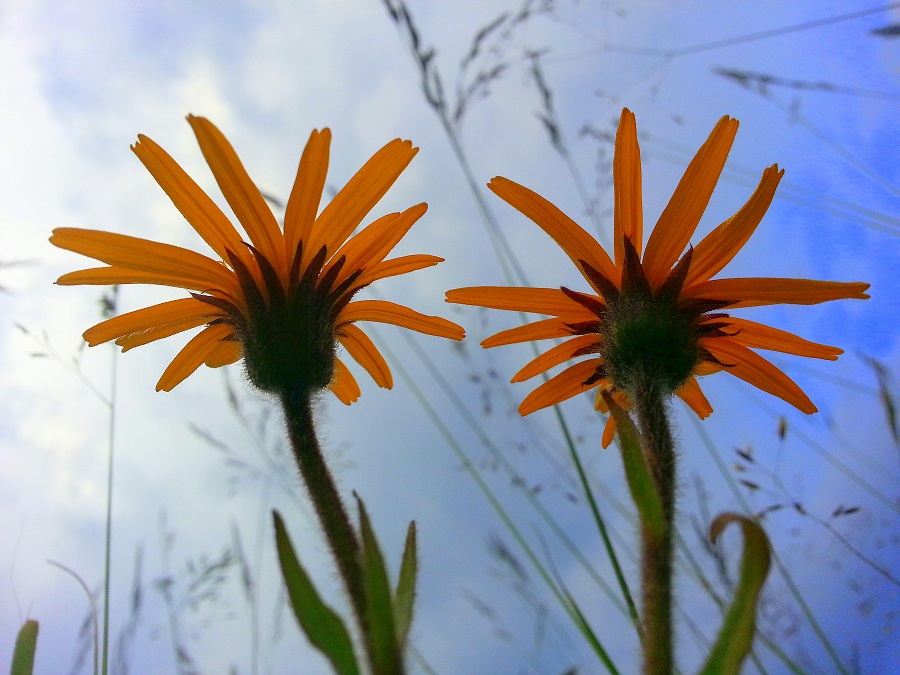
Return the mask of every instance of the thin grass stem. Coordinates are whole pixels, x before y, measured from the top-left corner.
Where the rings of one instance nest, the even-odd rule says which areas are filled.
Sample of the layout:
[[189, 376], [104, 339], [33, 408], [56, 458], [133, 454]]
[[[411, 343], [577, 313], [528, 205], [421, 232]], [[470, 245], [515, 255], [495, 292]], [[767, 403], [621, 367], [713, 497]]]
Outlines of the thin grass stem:
[[111, 575], [111, 550], [114, 468], [114, 453], [117, 376], [118, 350], [113, 343], [111, 360], [110, 393], [108, 400], [108, 457], [107, 480], [107, 494], [104, 555], [104, 593], [102, 655], [102, 675], [108, 675], [109, 649], [109, 618]]
[[480, 473], [416, 382], [407, 371], [402, 360], [398, 359], [383, 340], [379, 346], [391, 362], [392, 370], [396, 370], [442, 435], [461, 464], [470, 475], [536, 570], [548, 587], [556, 599], [591, 645], [608, 672], [614, 675], [618, 672], [608, 653], [573, 601], [565, 596], [554, 581], [548, 570], [538, 557], [514, 522], [512, 518], [497, 498]]

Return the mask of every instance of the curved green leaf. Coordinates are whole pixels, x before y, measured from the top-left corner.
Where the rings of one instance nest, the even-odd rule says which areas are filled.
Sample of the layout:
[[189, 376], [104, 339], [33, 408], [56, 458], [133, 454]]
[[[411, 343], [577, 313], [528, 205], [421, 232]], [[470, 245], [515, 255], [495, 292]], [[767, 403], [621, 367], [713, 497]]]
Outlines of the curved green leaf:
[[415, 521], [411, 521], [407, 533], [398, 581], [394, 598], [394, 604], [395, 626], [401, 651], [406, 642], [412, 621], [418, 568], [416, 530]]
[[397, 637], [391, 589], [385, 564], [363, 502], [359, 496], [355, 494], [359, 508], [362, 548], [362, 558], [368, 627], [367, 636], [370, 660], [375, 675], [396, 675], [405, 671]]
[[18, 634], [15, 644], [11, 668], [11, 675], [31, 675], [33, 671], [39, 625], [37, 621], [33, 620], [27, 620], [23, 625]]
[[755, 630], [755, 619], [757, 599], [766, 579], [769, 570], [771, 557], [769, 541], [763, 529], [755, 520], [736, 513], [723, 513], [716, 517], [710, 527], [710, 539], [714, 544], [726, 526], [733, 522], [738, 522], [743, 530], [744, 544], [740, 570], [740, 577], [733, 601], [725, 618], [722, 628], [702, 670], [700, 675], [737, 675], [745, 658], [750, 651]]
[[360, 675], [349, 634], [341, 618], [322, 601], [306, 572], [298, 561], [282, 518], [277, 511], [273, 511], [277, 550], [283, 577], [294, 613], [303, 630], [311, 643], [325, 655], [339, 675]]
[[639, 432], [627, 412], [617, 404], [607, 392], [603, 390], [602, 395], [616, 422], [618, 440], [622, 455], [625, 473], [630, 492], [637, 507], [642, 524], [655, 536], [662, 536], [667, 526], [661, 499], [652, 475], [650, 467], [642, 450]]

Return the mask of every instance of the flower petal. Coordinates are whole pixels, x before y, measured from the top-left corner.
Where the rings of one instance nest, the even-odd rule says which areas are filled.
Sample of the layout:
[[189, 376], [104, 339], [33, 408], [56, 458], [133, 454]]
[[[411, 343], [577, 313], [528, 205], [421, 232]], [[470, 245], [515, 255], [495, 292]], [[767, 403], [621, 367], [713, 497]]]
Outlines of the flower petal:
[[[316, 221], [310, 239], [312, 243], [310, 257], [324, 244], [329, 252], [337, 250], [394, 183], [419, 150], [413, 147], [411, 142], [395, 139], [383, 147], [360, 169], [323, 210]], [[305, 251], [303, 261], [307, 260]]]
[[720, 372], [725, 369], [722, 365], [709, 361], [702, 361], [693, 368], [692, 375], [696, 377], [714, 374]]
[[210, 288], [208, 283], [200, 281], [138, 271], [113, 266], [109, 267], [91, 268], [68, 273], [59, 277], [55, 283], [62, 286], [77, 285], [108, 285], [131, 284], [149, 284], [170, 286], [189, 290], [204, 291]]
[[603, 432], [601, 442], [603, 448], [607, 448], [611, 444], [617, 430], [617, 425], [614, 417], [610, 415], [607, 420]]
[[347, 367], [341, 360], [336, 358], [335, 361], [335, 373], [329, 387], [339, 400], [346, 405], [350, 405], [358, 400], [361, 390], [355, 378]]
[[680, 398], [696, 413], [700, 419], [704, 419], [710, 415], [713, 411], [712, 407], [702, 391], [696, 378], [691, 376], [673, 393]]
[[541, 409], [554, 405], [591, 389], [597, 386], [596, 382], [589, 384], [584, 384], [596, 371], [599, 359], [591, 359], [573, 365], [540, 385], [525, 398], [518, 408], [519, 413], [524, 416]]
[[544, 372], [578, 355], [581, 350], [587, 349], [600, 343], [599, 335], [589, 334], [575, 337], [551, 348], [531, 361], [512, 377], [511, 382], [515, 383], [526, 380], [534, 376]]
[[330, 129], [324, 128], [321, 132], [316, 129], [312, 132], [302, 154], [295, 179], [286, 208], [284, 219], [285, 259], [292, 261], [300, 241], [308, 241], [320, 204], [328, 170], [331, 136]]
[[241, 243], [241, 238], [233, 225], [215, 203], [190, 177], [165, 150], [148, 137], [139, 134], [137, 143], [131, 146], [132, 150], [189, 223], [206, 242], [223, 260], [227, 260], [226, 249], [247, 255]]
[[404, 306], [392, 302], [381, 300], [363, 300], [349, 303], [340, 314], [336, 322], [339, 328], [344, 324], [359, 321], [374, 321], [396, 325], [423, 333], [452, 339], [461, 340], [465, 334], [464, 329], [456, 324], [441, 317], [425, 315]]
[[207, 304], [192, 298], [185, 298], [159, 304], [115, 316], [95, 325], [84, 332], [83, 337], [90, 347], [127, 335], [140, 332], [176, 321], [198, 317], [208, 321], [211, 317], [224, 316], [223, 312]]
[[276, 220], [257, 187], [250, 178], [234, 149], [218, 128], [205, 118], [189, 115], [187, 119], [194, 132], [203, 154], [225, 198], [254, 245], [272, 264], [276, 269], [287, 273], [283, 236]]
[[412, 255], [404, 256], [381, 262], [367, 268], [353, 284], [354, 288], [360, 288], [380, 279], [401, 275], [433, 266], [445, 260], [441, 257], [425, 254], [414, 254]]
[[723, 370], [768, 393], [783, 399], [803, 412], [809, 414], [816, 413], [817, 409], [804, 392], [784, 373], [765, 359], [746, 347], [726, 338], [701, 338], [699, 342], [701, 347], [705, 348], [726, 366]]
[[778, 185], [784, 174], [783, 170], [779, 171], [777, 164], [764, 170], [758, 186], [750, 198], [737, 213], [710, 232], [693, 250], [691, 262], [685, 282], [686, 286], [709, 279], [722, 270], [727, 265], [750, 238], [771, 204]]
[[719, 120], [708, 138], [690, 163], [677, 187], [660, 217], [648, 240], [643, 260], [644, 270], [652, 289], [658, 289], [690, 240], [708, 204], [732, 145], [738, 126], [738, 121], [725, 116]]
[[554, 317], [519, 326], [499, 332], [481, 342], [481, 346], [485, 348], [551, 338], [563, 338], [572, 336], [572, 330], [569, 326], [567, 320]]
[[[809, 341], [788, 332], [741, 318], [729, 317], [721, 321], [727, 321], [730, 326], [738, 331], [735, 335], [728, 336], [730, 340], [748, 347], [776, 351], [800, 356], [830, 360], [836, 360], [843, 350], [839, 348]], [[725, 328], [726, 332], [732, 332]]]
[[839, 282], [786, 278], [734, 278], [711, 280], [694, 285], [682, 291], [681, 300], [698, 298], [724, 301], [731, 300], [735, 302], [728, 305], [728, 309], [776, 304], [791, 304], [808, 305], [841, 299], [865, 299], [869, 297], [865, 292], [869, 287], [869, 283], [857, 282]]
[[235, 363], [243, 357], [243, 350], [242, 343], [238, 340], [230, 339], [218, 342], [209, 353], [204, 363], [207, 367], [214, 368], [218, 368]]
[[[492, 179], [488, 186], [497, 195], [534, 222], [551, 236], [580, 269], [579, 260], [585, 261], [614, 283], [618, 284], [620, 275], [608, 254], [594, 238], [553, 204], [533, 191], [508, 179], [499, 176]], [[602, 289], [594, 289], [599, 293]]]
[[624, 107], [616, 134], [613, 167], [614, 197], [614, 229], [615, 265], [621, 269], [624, 261], [623, 240], [625, 236], [632, 242], [639, 257], [642, 249], [642, 232], [643, 226], [641, 161], [634, 114]]
[[533, 288], [482, 286], [449, 290], [446, 294], [446, 301], [452, 303], [485, 307], [496, 309], [543, 314], [557, 316], [566, 316], [574, 321], [594, 319], [598, 318], [559, 289], [549, 288]]
[[58, 247], [78, 253], [111, 265], [137, 271], [184, 279], [200, 283], [203, 289], [214, 288], [229, 291], [237, 284], [234, 275], [224, 266], [201, 254], [180, 247], [121, 234], [78, 228], [58, 228], [53, 231], [50, 242]]
[[427, 204], [421, 203], [401, 213], [393, 213], [378, 219], [366, 227], [360, 232], [345, 242], [331, 258], [331, 265], [344, 256], [345, 261], [334, 285], [339, 285], [354, 272], [367, 268], [382, 261], [406, 234], [412, 226], [427, 211]]
[[156, 386], [156, 391], [170, 391], [195, 371], [204, 362], [214, 349], [219, 341], [230, 337], [233, 333], [232, 326], [218, 324], [206, 328], [190, 340], [167, 367]]
[[368, 336], [360, 329], [352, 324], [344, 324], [339, 330], [339, 341], [346, 348], [348, 352], [372, 377], [375, 382], [381, 387], [391, 389], [393, 385], [392, 375], [387, 363], [377, 348]]
[[198, 315], [155, 326], [142, 331], [121, 336], [115, 340], [115, 344], [121, 347], [123, 353], [129, 350], [191, 329], [209, 322], [209, 318]]

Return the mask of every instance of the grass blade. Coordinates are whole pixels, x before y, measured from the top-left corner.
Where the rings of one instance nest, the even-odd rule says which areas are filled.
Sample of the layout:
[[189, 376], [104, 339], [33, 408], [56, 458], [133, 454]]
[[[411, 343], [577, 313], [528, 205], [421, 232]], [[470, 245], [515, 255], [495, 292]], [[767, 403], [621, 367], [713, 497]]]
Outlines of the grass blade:
[[273, 516], [278, 556], [283, 577], [294, 613], [303, 630], [312, 644], [324, 654], [339, 675], [360, 675], [349, 634], [341, 618], [322, 601], [306, 572], [298, 561], [282, 518], [277, 511], [273, 511]]
[[392, 675], [404, 672], [402, 660], [395, 631], [393, 601], [386, 566], [362, 499], [356, 494], [359, 510], [362, 547], [362, 561], [365, 589], [368, 628], [367, 637], [370, 661], [375, 675]]
[[406, 642], [412, 621], [418, 568], [416, 528], [415, 521], [411, 521], [407, 533], [398, 581], [394, 599], [394, 606], [395, 626], [397, 633], [397, 639], [402, 651]]
[[736, 513], [723, 513], [716, 517], [710, 527], [710, 540], [715, 543], [722, 531], [732, 522], [740, 523], [743, 531], [744, 541], [739, 581], [734, 598], [724, 621], [722, 628], [700, 675], [737, 675], [745, 658], [750, 650], [754, 636], [757, 599], [769, 572], [771, 561], [769, 541], [763, 529], [755, 520]]
[[31, 675], [33, 671], [39, 625], [37, 621], [33, 620], [27, 620], [23, 625], [18, 634], [15, 645], [11, 669], [11, 675]]

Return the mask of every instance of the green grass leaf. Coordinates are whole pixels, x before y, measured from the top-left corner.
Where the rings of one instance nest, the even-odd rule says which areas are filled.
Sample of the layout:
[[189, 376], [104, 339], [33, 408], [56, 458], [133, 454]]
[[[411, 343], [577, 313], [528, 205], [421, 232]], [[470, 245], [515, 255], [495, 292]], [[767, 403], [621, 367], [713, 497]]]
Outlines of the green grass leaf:
[[401, 649], [405, 645], [412, 621], [418, 568], [416, 529], [415, 521], [411, 521], [407, 533], [398, 581], [394, 598], [394, 605], [395, 627], [397, 634], [397, 639]]
[[312, 644], [326, 656], [338, 675], [360, 675], [349, 634], [341, 618], [322, 601], [310, 579], [297, 558], [283, 520], [277, 511], [273, 511], [277, 550], [283, 577], [294, 613], [303, 630]]
[[370, 660], [375, 675], [394, 675], [404, 672], [403, 662], [395, 628], [395, 620], [392, 597], [386, 566], [362, 499], [356, 494], [359, 510], [362, 547], [362, 562], [364, 579], [368, 628], [367, 636]]
[[716, 517], [710, 527], [710, 540], [715, 543], [722, 531], [732, 522], [738, 522], [742, 528], [744, 539], [744, 547], [741, 561], [740, 576], [733, 601], [725, 618], [722, 628], [700, 675], [738, 675], [742, 664], [752, 645], [755, 629], [756, 604], [770, 567], [771, 557], [769, 541], [763, 529], [755, 520], [736, 513], [723, 513]]
[[33, 671], [39, 625], [37, 621], [33, 620], [27, 620], [23, 625], [18, 634], [15, 645], [11, 668], [11, 675], [31, 675]]

